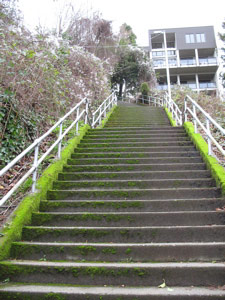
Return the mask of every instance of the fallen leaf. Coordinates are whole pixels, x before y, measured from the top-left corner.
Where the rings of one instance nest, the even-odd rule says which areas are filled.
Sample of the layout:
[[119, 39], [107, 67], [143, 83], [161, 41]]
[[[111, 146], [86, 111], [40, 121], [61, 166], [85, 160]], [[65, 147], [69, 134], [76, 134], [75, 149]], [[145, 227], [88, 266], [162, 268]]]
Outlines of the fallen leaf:
[[165, 288], [166, 286], [165, 280], [163, 278], [163, 283], [158, 286], [158, 288]]

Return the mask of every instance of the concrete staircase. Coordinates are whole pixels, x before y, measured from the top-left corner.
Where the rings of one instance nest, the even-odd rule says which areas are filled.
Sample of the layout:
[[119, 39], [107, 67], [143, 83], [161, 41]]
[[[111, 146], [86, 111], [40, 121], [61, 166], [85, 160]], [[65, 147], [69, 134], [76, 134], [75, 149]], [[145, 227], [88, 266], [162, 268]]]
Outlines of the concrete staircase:
[[163, 109], [145, 106], [120, 105], [104, 129], [96, 129], [90, 130], [74, 153], [53, 187], [48, 193], [48, 199], [41, 202], [40, 213], [34, 213], [31, 226], [23, 227], [23, 241], [12, 243], [11, 260], [0, 263], [2, 281], [9, 278], [10, 282], [0, 287], [0, 299], [89, 299], [93, 300], [110, 299], [118, 300], [125, 299], [181, 299], [185, 300], [210, 299], [225, 299], [225, 269], [224, 258], [225, 250], [224, 235], [225, 223], [224, 212], [216, 209], [225, 206], [225, 201], [197, 151], [186, 135], [182, 127], [171, 127]]

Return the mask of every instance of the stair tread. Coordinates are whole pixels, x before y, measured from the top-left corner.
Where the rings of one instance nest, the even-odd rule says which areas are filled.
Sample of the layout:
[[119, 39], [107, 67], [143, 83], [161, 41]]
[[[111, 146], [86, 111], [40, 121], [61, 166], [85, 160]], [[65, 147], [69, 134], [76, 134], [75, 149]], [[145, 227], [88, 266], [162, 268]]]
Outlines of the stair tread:
[[112, 242], [108, 243], [100, 243], [102, 242], [92, 243], [88, 242], [84, 243], [74, 242], [75, 243], [67, 242], [69, 243], [59, 242], [37, 242], [33, 241], [31, 242], [27, 241], [23, 241], [21, 242], [14, 242], [14, 244], [19, 244], [24, 245], [22, 244], [31, 245], [36, 245], [57, 246], [93, 246], [98, 247], [96, 246], [116, 247], [127, 247], [131, 246], [140, 247], [147, 246], [145, 247], [164, 246], [173, 246], [171, 247], [178, 246], [196, 246], [194, 245], [203, 246], [215, 246], [215, 247], [220, 245], [223, 246], [225, 245], [225, 242], [180, 242], [163, 243], [153, 243], [155, 242], [149, 243], [119, 243], [121, 242], [115, 243]]
[[39, 294], [45, 294], [52, 293], [70, 295], [85, 295], [85, 294], [99, 297], [100, 295], [105, 296], [128, 296], [132, 297], [139, 296], [148, 296], [146, 297], [157, 295], [166, 296], [166, 295], [182, 297], [187, 295], [191, 297], [198, 296], [205, 297], [210, 296], [225, 297], [225, 290], [221, 288], [213, 287], [176, 287], [170, 286], [169, 288], [161, 289], [157, 287], [138, 287], [116, 286], [89, 286], [81, 287], [83, 286], [61, 285], [53, 285], [49, 284], [47, 285], [41, 284], [37, 285], [27, 284], [10, 283], [1, 287], [1, 290], [6, 291], [18, 293], [31, 293], [34, 291]]
[[29, 262], [25, 260], [7, 260], [1, 262], [6, 264], [9, 263], [15, 265], [27, 265], [34, 266], [53, 267], [57, 266], [66, 267], [96, 267], [94, 266], [103, 267], [108, 267], [131, 268], [155, 268], [159, 269], [164, 268], [206, 268], [204, 267], [211, 268], [221, 268], [225, 270], [225, 262], [169, 262], [156, 262], [152, 263], [146, 262], [145, 263], [139, 262], [128, 262], [130, 263], [122, 262], [123, 263], [117, 262], [59, 262], [45, 261], [29, 260]]

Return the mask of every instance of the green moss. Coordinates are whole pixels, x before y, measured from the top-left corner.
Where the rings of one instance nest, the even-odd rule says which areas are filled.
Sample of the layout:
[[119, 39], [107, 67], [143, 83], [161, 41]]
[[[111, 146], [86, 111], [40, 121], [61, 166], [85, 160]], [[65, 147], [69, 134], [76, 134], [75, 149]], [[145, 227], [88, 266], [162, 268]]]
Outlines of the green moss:
[[104, 128], [107, 122], [111, 120], [111, 118], [112, 114], [116, 113], [118, 109], [118, 106], [114, 105], [110, 111], [110, 112], [107, 113], [106, 117], [97, 128], [100, 129]]
[[42, 299], [47, 300], [63, 300], [67, 299], [63, 296], [59, 294], [53, 293], [49, 293], [43, 296], [45, 297]]
[[170, 122], [171, 126], [176, 127], [177, 125], [176, 126], [176, 121], [173, 119], [171, 111], [170, 113], [169, 110], [166, 108], [164, 108]]
[[132, 251], [131, 248], [127, 248], [125, 252], [128, 256], [131, 252]]
[[59, 172], [62, 171], [63, 166], [83, 137], [89, 128], [86, 124], [83, 128], [80, 128], [79, 135], [72, 139], [68, 142], [68, 146], [62, 151], [61, 155], [61, 159], [57, 161], [51, 165], [45, 170], [40, 178], [37, 183], [37, 189], [39, 190], [37, 193], [26, 196], [11, 216], [10, 225], [6, 227], [5, 226], [1, 232], [5, 235], [2, 237], [0, 237], [0, 260], [6, 259], [9, 255], [12, 242], [16, 241], [21, 239], [22, 231], [23, 226], [31, 223], [32, 212], [38, 211], [41, 198], [42, 199], [46, 199], [47, 192], [52, 186], [53, 181], [57, 178]]
[[135, 275], [136, 273], [137, 275], [142, 277], [142, 276], [146, 275], [146, 271], [142, 269], [138, 268], [134, 268]]
[[10, 253], [10, 256], [13, 258], [24, 258], [28, 256], [28, 255], [32, 255], [32, 253], [38, 253], [42, 252], [40, 251], [41, 247], [38, 245], [28, 245], [18, 242], [14, 242], [12, 245]]
[[156, 229], [152, 231], [151, 234], [153, 238], [157, 235], [157, 229]]
[[116, 248], [114, 247], [109, 247], [102, 249], [102, 253], [107, 254], [116, 254], [117, 252]]
[[92, 252], [96, 252], [97, 250], [95, 247], [91, 246], [87, 246], [83, 245], [85, 246], [81, 245], [83, 246], [77, 246], [75, 250], [76, 253], [77, 251], [84, 256], [85, 256]]
[[26, 240], [32, 240], [40, 238], [42, 236], [50, 236], [56, 238], [60, 237], [61, 236], [78, 237], [80, 236], [86, 238], [96, 238], [103, 237], [112, 233], [111, 232], [110, 230], [105, 230], [85, 229], [75, 229], [71, 230], [67, 229], [38, 228], [30, 227], [28, 226], [23, 229], [23, 239]]
[[213, 156], [208, 155], [208, 146], [207, 144], [201, 135], [197, 133], [194, 133], [194, 127], [192, 123], [190, 122], [184, 122], [184, 127], [187, 133], [195, 145], [198, 150], [199, 150], [202, 157], [207, 166], [208, 169], [210, 170], [213, 177], [216, 180], [217, 186], [221, 188], [222, 194], [223, 195], [225, 195], [225, 170]]

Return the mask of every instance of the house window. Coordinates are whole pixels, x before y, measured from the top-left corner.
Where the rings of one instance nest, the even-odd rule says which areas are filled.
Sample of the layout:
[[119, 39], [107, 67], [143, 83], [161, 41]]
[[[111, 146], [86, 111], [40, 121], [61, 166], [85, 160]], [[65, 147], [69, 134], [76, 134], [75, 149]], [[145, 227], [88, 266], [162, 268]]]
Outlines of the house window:
[[152, 43], [152, 49], [161, 49], [162, 47], [162, 43]]
[[186, 43], [195, 43], [195, 41], [194, 34], [186, 34], [185, 37]]
[[172, 56], [176, 55], [176, 51], [172, 50], [168, 50], [168, 52], [167, 50], [168, 56]]
[[153, 57], [160, 56], [164, 56], [165, 54], [165, 52], [163, 51], [153, 51], [152, 54]]
[[205, 35], [204, 33], [199, 33], [201, 34], [196, 34], [196, 39], [197, 43], [202, 43], [206, 42]]

